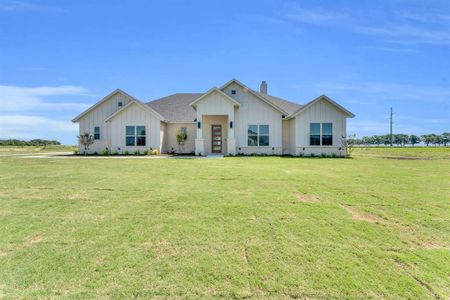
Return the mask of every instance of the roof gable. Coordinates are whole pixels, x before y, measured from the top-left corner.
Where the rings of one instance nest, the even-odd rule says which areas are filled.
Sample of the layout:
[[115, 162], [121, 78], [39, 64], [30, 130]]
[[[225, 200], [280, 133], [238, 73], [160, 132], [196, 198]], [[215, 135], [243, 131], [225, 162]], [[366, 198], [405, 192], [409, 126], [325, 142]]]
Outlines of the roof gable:
[[86, 110], [73, 119], [72, 122], [77, 122], [84, 116], [93, 110], [98, 107], [105, 102], [115, 95], [120, 93], [121, 94], [131, 99], [131, 100], [135, 100], [136, 98], [128, 94], [122, 90], [121, 89], [117, 89], [112, 92], [90, 107]]
[[130, 102], [119, 110], [114, 113], [107, 118], [106, 117], [105, 122], [109, 122], [114, 118], [126, 110], [133, 105], [137, 105], [143, 109], [155, 115], [159, 120], [164, 121], [166, 119], [157, 112], [150, 107], [151, 106], [146, 105], [138, 100], [134, 99], [133, 98]]
[[213, 93], [218, 93], [226, 99], [233, 103], [233, 105], [239, 107], [240, 105], [240, 103], [231, 97], [229, 96], [221, 90], [220, 90], [216, 87], [214, 87], [209, 90], [209, 91], [202, 95], [191, 103], [189, 105], [195, 108], [197, 104], [198, 103], [204, 99], [204, 98]]
[[327, 96], [326, 95], [322, 95], [318, 97], [309, 102], [303, 106], [291, 115], [289, 118], [293, 118], [294, 117], [313, 106], [314, 104], [322, 100], [326, 101], [334, 106], [346, 114], [348, 117], [353, 118], [355, 115], [333, 100]]
[[228, 86], [233, 83], [235, 83], [243, 88], [244, 90], [245, 91], [250, 93], [256, 97], [284, 115], [288, 115], [290, 114], [283, 109], [278, 106], [268, 99], [262, 96], [248, 87], [238, 80], [233, 78], [222, 86], [221, 85], [220, 90], [224, 89]]

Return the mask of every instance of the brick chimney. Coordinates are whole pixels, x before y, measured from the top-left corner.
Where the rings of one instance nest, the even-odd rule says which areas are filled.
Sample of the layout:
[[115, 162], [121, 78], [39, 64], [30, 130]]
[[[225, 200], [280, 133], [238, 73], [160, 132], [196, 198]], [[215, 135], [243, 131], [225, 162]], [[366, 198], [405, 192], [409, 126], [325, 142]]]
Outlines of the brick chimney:
[[268, 83], [267, 85], [266, 81], [262, 81], [260, 85], [260, 92], [266, 94], [267, 94], [268, 87]]

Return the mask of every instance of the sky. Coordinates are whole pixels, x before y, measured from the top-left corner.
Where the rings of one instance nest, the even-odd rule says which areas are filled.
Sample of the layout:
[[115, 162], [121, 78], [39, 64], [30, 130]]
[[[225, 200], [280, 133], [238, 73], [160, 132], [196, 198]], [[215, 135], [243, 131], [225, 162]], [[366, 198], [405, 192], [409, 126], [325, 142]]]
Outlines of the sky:
[[389, 133], [389, 108], [394, 108], [394, 133], [418, 134], [450, 132], [450, 1], [351, 0], [309, 1], [275, 0], [221, 1], [216, 0], [192, 1], [99, 0], [62, 1], [0, 0], [0, 139], [9, 138], [29, 139], [36, 138], [56, 139], [66, 144], [75, 144], [79, 127], [70, 120], [118, 87], [145, 102], [178, 92], [205, 92], [213, 86], [220, 86], [234, 77], [255, 90], [263, 79], [267, 81], [269, 93], [302, 104], [324, 93], [357, 115], [348, 121], [348, 133], [355, 133], [359, 136]]

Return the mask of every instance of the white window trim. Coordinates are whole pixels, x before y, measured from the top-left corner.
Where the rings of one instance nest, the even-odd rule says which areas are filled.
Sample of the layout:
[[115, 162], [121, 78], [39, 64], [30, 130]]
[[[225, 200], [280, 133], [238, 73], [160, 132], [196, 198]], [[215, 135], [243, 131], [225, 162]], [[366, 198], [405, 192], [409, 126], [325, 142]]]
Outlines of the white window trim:
[[[125, 125], [125, 147], [147, 147], [147, 127], [144, 125]], [[137, 145], [137, 141], [138, 137], [145, 137], [145, 145]], [[144, 127], [145, 131], [145, 135], [138, 135], [137, 132], [137, 127]], [[126, 127], [134, 127], [134, 135], [129, 135], [128, 136]], [[134, 137], [134, 145], [127, 145], [127, 137]]]
[[[330, 121], [325, 121], [323, 122], [310, 122], [309, 125], [308, 144], [307, 148], [308, 147], [337, 147], [339, 146], [334, 146], [334, 123]], [[332, 145], [324, 145], [322, 144], [323, 130], [322, 131], [323, 125], [324, 123], [328, 123], [332, 124], [332, 135], [331, 133], [332, 139]], [[311, 135], [311, 124], [314, 124], [312, 123], [316, 123], [320, 124], [319, 129], [320, 127], [320, 136], [319, 134], [320, 145], [311, 145], [310, 141]]]
[[[270, 129], [270, 125], [268, 124], [248, 124], [247, 127], [247, 145], [243, 147], [259, 148], [270, 147], [271, 147]], [[267, 135], [269, 139], [269, 144], [265, 146], [261, 146], [259, 145], [260, 131], [260, 126], [268, 126], [269, 133]], [[248, 145], [248, 136], [249, 138], [248, 131], [248, 127], [251, 126], [257, 126], [257, 145], [255, 146]], [[265, 134], [264, 136], [266, 136]]]
[[[99, 126], [94, 126], [94, 140], [102, 140], [101, 139], [101, 127]], [[96, 128], [100, 129], [98, 130], [98, 134], [99, 138], [97, 139], [95, 137], [96, 133], [95, 130]]]

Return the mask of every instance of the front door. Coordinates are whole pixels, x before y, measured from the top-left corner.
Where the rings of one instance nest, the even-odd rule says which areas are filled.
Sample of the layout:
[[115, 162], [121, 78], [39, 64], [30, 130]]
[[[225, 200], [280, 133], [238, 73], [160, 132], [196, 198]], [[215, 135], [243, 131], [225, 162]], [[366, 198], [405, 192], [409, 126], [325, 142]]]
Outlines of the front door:
[[222, 153], [222, 125], [212, 125], [212, 153]]

